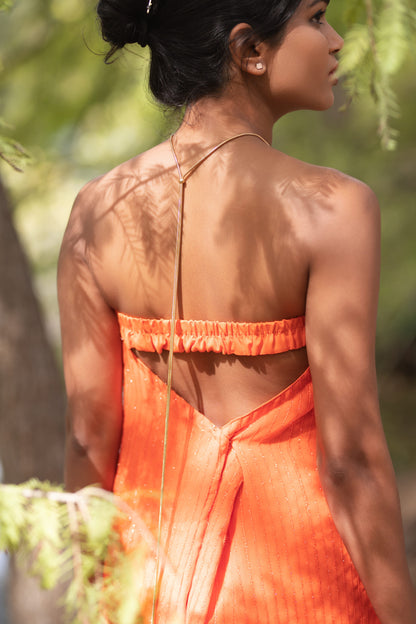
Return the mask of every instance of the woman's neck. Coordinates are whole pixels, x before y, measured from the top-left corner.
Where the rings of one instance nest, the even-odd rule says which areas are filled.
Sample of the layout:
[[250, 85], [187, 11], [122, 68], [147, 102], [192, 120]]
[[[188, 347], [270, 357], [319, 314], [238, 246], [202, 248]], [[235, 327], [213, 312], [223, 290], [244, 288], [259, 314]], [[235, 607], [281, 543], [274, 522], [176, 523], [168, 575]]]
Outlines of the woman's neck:
[[226, 89], [224, 93], [216, 97], [207, 97], [201, 99], [187, 109], [179, 133], [185, 136], [204, 137], [211, 143], [218, 142], [233, 135], [244, 132], [253, 132], [260, 135], [271, 144], [274, 120], [262, 103], [256, 96], [255, 92], [251, 93], [246, 89], [239, 89], [235, 87]]

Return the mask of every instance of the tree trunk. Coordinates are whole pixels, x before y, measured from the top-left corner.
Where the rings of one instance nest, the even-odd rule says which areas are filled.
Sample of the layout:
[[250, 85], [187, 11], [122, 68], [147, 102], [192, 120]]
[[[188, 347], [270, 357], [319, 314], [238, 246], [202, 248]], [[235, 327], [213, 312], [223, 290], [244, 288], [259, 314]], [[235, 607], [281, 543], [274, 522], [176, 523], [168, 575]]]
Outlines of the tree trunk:
[[0, 455], [3, 466], [5, 481], [17, 483], [34, 476], [55, 481], [62, 482], [62, 468], [64, 425], [64, 395], [61, 377], [45, 332], [39, 305], [33, 290], [29, 266], [13, 225], [10, 206], [4, 187], [0, 182]]
[[[11, 483], [19, 483], [32, 477], [62, 482], [64, 426], [64, 394], [61, 376], [46, 336], [40, 308], [33, 289], [29, 265], [12, 222], [11, 208], [6, 191], [0, 180], [0, 456], [4, 472], [4, 481]], [[37, 622], [58, 624], [57, 614], [52, 614], [56, 600], [48, 597], [21, 573], [12, 574], [9, 594], [11, 599], [10, 609], [14, 624], [27, 624]], [[38, 614], [34, 613], [35, 605], [39, 605]]]

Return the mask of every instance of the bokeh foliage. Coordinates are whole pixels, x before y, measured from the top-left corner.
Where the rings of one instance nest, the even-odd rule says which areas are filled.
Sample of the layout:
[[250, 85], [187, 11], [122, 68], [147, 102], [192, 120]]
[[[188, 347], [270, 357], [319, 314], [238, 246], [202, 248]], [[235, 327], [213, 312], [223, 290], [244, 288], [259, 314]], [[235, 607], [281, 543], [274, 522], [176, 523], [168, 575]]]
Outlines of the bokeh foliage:
[[345, 12], [345, 20], [348, 25], [348, 30], [345, 37], [345, 44], [341, 54], [341, 75], [347, 76], [344, 85], [346, 91], [353, 100], [370, 92], [374, 100], [379, 124], [378, 131], [383, 147], [388, 150], [396, 149], [398, 132], [392, 127], [392, 121], [400, 115], [399, 102], [392, 81], [410, 54], [412, 38], [415, 42], [416, 20], [416, 12], [406, 0], [349, 0]]
[[43, 589], [50, 590], [62, 585], [62, 604], [67, 621], [73, 624], [106, 624], [110, 621], [120, 624], [136, 624], [149, 614], [152, 602], [153, 588], [146, 573], [147, 561], [153, 562], [154, 556], [148, 536], [140, 542], [136, 549], [127, 554], [121, 548], [119, 534], [115, 527], [130, 510], [124, 509], [111, 493], [94, 487], [85, 488], [76, 493], [63, 492], [62, 487], [34, 480], [18, 485], [0, 485], [0, 549], [16, 555], [32, 575], [38, 577]]

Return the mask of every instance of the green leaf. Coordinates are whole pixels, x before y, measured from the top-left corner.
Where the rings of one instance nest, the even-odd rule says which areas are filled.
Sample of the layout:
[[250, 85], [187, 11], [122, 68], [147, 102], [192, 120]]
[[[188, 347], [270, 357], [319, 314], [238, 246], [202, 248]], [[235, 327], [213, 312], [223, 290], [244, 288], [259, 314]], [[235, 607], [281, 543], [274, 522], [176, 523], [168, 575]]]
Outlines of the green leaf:
[[22, 495], [18, 487], [14, 486], [0, 486], [0, 550], [6, 550], [12, 553], [18, 548], [22, 533], [24, 532], [27, 523], [24, 506], [27, 501]]
[[104, 556], [106, 550], [105, 546], [109, 542], [111, 535], [114, 530], [113, 523], [117, 509], [114, 504], [106, 500], [96, 497], [92, 497], [89, 502], [88, 507], [88, 515], [84, 520], [84, 528], [88, 545], [94, 555], [99, 558]]
[[367, 27], [362, 24], [355, 24], [345, 36], [345, 43], [340, 55], [340, 75], [348, 74], [357, 70], [363, 64], [367, 64], [371, 62], [369, 55], [371, 47], [371, 38]]
[[[124, 556], [112, 570], [106, 581], [106, 608], [111, 615], [111, 619], [120, 624], [136, 624], [140, 615], [151, 606], [153, 595], [153, 586], [154, 572], [149, 573], [148, 561], [146, 559], [146, 549], [144, 545]], [[154, 570], [152, 565], [149, 570]]]
[[379, 15], [375, 31], [380, 65], [386, 75], [394, 75], [402, 66], [408, 54], [409, 41], [411, 36], [408, 11], [405, 3], [400, 0], [394, 0], [394, 4], [391, 2], [386, 2]]

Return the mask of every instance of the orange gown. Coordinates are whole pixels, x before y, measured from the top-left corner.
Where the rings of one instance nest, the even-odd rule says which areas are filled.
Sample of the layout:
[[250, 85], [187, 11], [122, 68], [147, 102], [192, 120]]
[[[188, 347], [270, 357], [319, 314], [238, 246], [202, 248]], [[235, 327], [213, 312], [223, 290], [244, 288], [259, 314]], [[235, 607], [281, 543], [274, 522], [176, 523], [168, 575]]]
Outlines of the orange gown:
[[[158, 594], [155, 623], [162, 624], [375, 624], [379, 622], [356, 570], [333, 522], [319, 479], [316, 454], [316, 432], [311, 375], [308, 368], [293, 384], [252, 411], [218, 427], [173, 391], [169, 422], [161, 542], [164, 557]], [[135, 354], [133, 350], [159, 352], [169, 349], [170, 321], [142, 319], [118, 313], [118, 317], [123, 345], [124, 371], [124, 421], [119, 460], [114, 490], [153, 532], [157, 532], [162, 464], [166, 386]], [[250, 323], [176, 320], [174, 352], [209, 352], [250, 356], [278, 353], [305, 346], [304, 317], [274, 322]], [[140, 530], [133, 514], [123, 527], [122, 536], [125, 547], [132, 550], [140, 541]]]

